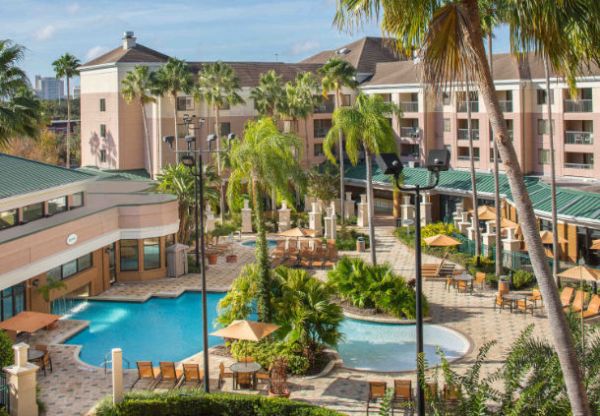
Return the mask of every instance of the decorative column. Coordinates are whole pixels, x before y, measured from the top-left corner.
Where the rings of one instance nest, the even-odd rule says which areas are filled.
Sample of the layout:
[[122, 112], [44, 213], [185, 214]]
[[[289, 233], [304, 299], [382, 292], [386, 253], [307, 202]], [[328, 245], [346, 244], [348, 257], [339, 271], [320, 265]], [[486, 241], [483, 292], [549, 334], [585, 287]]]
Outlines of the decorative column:
[[279, 233], [290, 229], [291, 221], [291, 210], [287, 206], [287, 202], [283, 201], [282, 206], [278, 211], [278, 227]]
[[309, 212], [310, 208], [312, 207], [312, 203], [315, 202], [315, 198], [311, 196], [307, 195], [305, 195], [304, 202], [304, 210], [305, 212]]
[[328, 207], [326, 211], [326, 215], [324, 219], [324, 237], [327, 239], [332, 239], [332, 228], [331, 229], [332, 223], [332, 219], [336, 216], [332, 207]]
[[207, 204], [205, 210], [205, 217], [206, 215], [205, 222], [205, 232], [209, 233], [215, 229], [216, 221], [214, 214], [212, 211], [210, 204]]
[[10, 416], [38, 416], [38, 409], [36, 397], [36, 374], [39, 367], [28, 362], [28, 352], [29, 346], [23, 342], [13, 345], [15, 364], [4, 368], [4, 370], [7, 374], [8, 383], [10, 387]]
[[243, 207], [241, 211], [242, 223], [241, 232], [244, 233], [252, 233], [252, 210], [249, 206], [249, 202], [246, 198], [244, 201], [244, 209]]
[[405, 195], [403, 198], [403, 204], [400, 206], [401, 210], [401, 216], [402, 220], [414, 220], [415, 216], [415, 207], [410, 202], [410, 196]]
[[486, 224], [486, 231], [482, 235], [483, 253], [485, 256], [489, 256], [493, 250], [493, 247], [495, 243], [496, 232], [496, 228], [492, 221], [488, 221]]
[[463, 209], [463, 205], [462, 203], [458, 203], [457, 205], [456, 203], [456, 210], [453, 214], [453, 218], [454, 226], [459, 229], [459, 225], [457, 225], [461, 222], [462, 218]]
[[368, 210], [367, 195], [365, 194], [361, 194], [360, 197], [361, 199], [359, 204], [358, 205], [358, 214], [357, 225], [360, 227], [368, 227]]
[[123, 373], [122, 356], [122, 352], [121, 348], [113, 348], [111, 352], [112, 358], [112, 386], [113, 404], [119, 404], [123, 399]]
[[431, 205], [431, 196], [429, 192], [427, 192], [422, 195], [421, 212], [421, 222], [422, 226], [424, 226], [431, 223], [432, 222]]
[[321, 221], [322, 215], [318, 208], [318, 203], [313, 201], [312, 206], [312, 210], [309, 214], [309, 228], [315, 231], [315, 236], [320, 236], [322, 232], [322, 225]]
[[469, 220], [469, 216], [468, 212], [464, 211], [461, 214], [461, 219], [459, 223], [458, 221], [458, 228], [461, 234], [466, 235], [467, 233], [468, 228], [470, 227], [471, 223]]
[[471, 224], [467, 229], [467, 237], [471, 240], [475, 240], [476, 234], [475, 235], [476, 227], [479, 227], [479, 224], [475, 224], [475, 221], [473, 216], [471, 219]]
[[346, 197], [344, 201], [345, 205], [345, 218], [348, 219], [357, 215], [356, 212], [355, 203], [352, 199], [352, 193], [350, 192], [346, 192]]

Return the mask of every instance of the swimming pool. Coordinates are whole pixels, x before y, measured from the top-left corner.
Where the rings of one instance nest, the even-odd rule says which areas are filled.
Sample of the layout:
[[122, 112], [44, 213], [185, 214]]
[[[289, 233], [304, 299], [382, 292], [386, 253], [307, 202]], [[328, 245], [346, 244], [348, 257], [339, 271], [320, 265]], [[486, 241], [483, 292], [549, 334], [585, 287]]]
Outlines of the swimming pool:
[[[137, 360], [149, 360], [156, 364], [160, 361], [179, 361], [202, 350], [201, 294], [197, 292], [187, 292], [175, 299], [153, 298], [144, 303], [101, 301], [84, 301], [75, 306], [66, 318], [90, 321], [89, 327], [69, 339], [66, 344], [82, 345], [80, 360], [92, 365], [101, 366], [113, 347], [122, 347], [124, 357], [133, 365]], [[342, 322], [341, 330], [344, 334], [344, 341], [337, 347], [346, 367], [377, 371], [396, 371], [413, 370], [415, 366], [415, 326], [381, 324], [347, 319]], [[469, 347], [468, 341], [456, 332], [437, 325], [426, 325], [424, 334], [426, 355], [429, 365], [435, 365], [440, 361], [434, 350], [438, 344], [450, 360], [466, 353]], [[209, 333], [216, 329], [217, 305], [224, 293], [208, 293], [207, 298]], [[223, 343], [222, 338], [209, 335], [209, 347]]]
[[[241, 243], [241, 244], [247, 247], [252, 247], [252, 248], [256, 247], [256, 240], [248, 240]], [[267, 243], [268, 249], [271, 249], [275, 248], [277, 244], [277, 240], [269, 239], [267, 239]]]

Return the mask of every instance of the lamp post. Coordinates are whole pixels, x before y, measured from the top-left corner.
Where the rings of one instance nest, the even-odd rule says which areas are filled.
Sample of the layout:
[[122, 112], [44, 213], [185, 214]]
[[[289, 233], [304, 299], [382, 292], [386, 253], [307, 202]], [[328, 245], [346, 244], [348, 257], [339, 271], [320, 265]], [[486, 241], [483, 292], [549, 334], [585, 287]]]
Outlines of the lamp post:
[[[217, 140], [216, 135], [212, 134], [206, 138], [210, 148], [205, 151], [197, 148], [197, 143], [195, 135], [186, 135], [185, 140], [187, 144], [187, 153], [181, 157], [181, 162], [185, 166], [191, 169], [196, 168], [194, 175], [195, 214], [195, 264], [197, 269], [200, 269], [201, 275], [201, 283], [203, 350], [204, 392], [210, 393], [209, 380], [208, 334], [206, 273], [205, 258], [204, 227], [204, 203], [203, 180], [203, 166], [202, 153], [216, 153], [211, 150], [211, 143]], [[174, 136], [167, 136], [162, 139], [171, 146], [174, 140]], [[228, 147], [235, 138], [235, 134], [231, 133], [228, 137]], [[191, 122], [194, 119], [185, 119]], [[193, 130], [197, 129], [194, 125]]]
[[377, 163], [384, 172], [384, 174], [393, 175], [394, 179], [395, 185], [399, 190], [415, 193], [415, 264], [416, 318], [417, 376], [417, 414], [420, 416], [425, 416], [425, 402], [424, 391], [422, 383], [424, 379], [423, 368], [418, 364], [421, 356], [424, 350], [423, 333], [422, 285], [421, 260], [421, 216], [420, 212], [421, 196], [420, 192], [434, 189], [439, 184], [439, 172], [448, 170], [449, 152], [445, 149], [441, 150], [432, 150], [429, 154], [427, 161], [427, 169], [434, 174], [434, 183], [423, 186], [418, 184], [413, 186], [402, 186], [399, 179], [403, 169], [402, 163], [395, 153], [388, 153], [380, 154], [377, 158]]

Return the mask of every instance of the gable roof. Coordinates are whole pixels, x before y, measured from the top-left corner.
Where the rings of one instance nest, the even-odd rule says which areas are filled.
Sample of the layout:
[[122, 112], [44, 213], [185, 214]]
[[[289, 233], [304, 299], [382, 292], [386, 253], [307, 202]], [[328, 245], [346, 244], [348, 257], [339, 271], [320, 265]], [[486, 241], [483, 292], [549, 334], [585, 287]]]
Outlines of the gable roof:
[[378, 37], [365, 37], [334, 50], [328, 50], [320, 52], [300, 62], [303, 63], [312, 63], [323, 64], [332, 58], [340, 58], [345, 60], [352, 64], [356, 69], [358, 73], [374, 73], [377, 62], [394, 62], [400, 60], [389, 39]]
[[168, 61], [169, 56], [152, 49], [139, 44], [137, 44], [127, 49], [120, 46], [104, 54], [81, 65], [81, 68], [110, 63], [160, 63]]
[[2, 153], [0, 153], [0, 199], [16, 196], [60, 186], [72, 183], [93, 179], [93, 176], [86, 173], [23, 158]]

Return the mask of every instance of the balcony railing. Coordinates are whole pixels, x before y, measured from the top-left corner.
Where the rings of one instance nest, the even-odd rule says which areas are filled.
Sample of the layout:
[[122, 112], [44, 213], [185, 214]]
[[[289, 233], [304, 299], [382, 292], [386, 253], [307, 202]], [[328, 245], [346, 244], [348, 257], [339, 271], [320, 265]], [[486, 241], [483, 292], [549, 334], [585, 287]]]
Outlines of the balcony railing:
[[[470, 101], [470, 106], [471, 112], [479, 112], [479, 102], [477, 101]], [[460, 101], [458, 104], [458, 111], [461, 112], [467, 112], [467, 102], [465, 101]]]
[[[458, 131], [458, 139], [461, 140], [468, 140], [468, 129], [464, 128], [459, 128]], [[477, 129], [471, 129], [471, 131], [472, 137], [474, 141], [479, 140], [479, 130]]]
[[407, 138], [414, 138], [418, 137], [417, 128], [413, 127], [400, 127], [400, 137]]
[[564, 143], [567, 144], [587, 144], [585, 145], [593, 144], [593, 132], [577, 131], [565, 131], [565, 139]]
[[326, 136], [329, 131], [329, 128], [315, 128], [314, 131], [314, 137], [319, 138], [327, 137]]
[[565, 168], [582, 169], [593, 169], [594, 165], [593, 163], [577, 163], [565, 162], [565, 165], [564, 163]]
[[512, 100], [499, 100], [500, 108], [502, 111], [503, 112], [513, 112], [513, 104]]
[[405, 101], [400, 103], [401, 110], [404, 112], [418, 112], [418, 101]]
[[335, 104], [332, 102], [327, 101], [316, 106], [315, 107], [315, 113], [333, 113], [333, 112], [335, 108]]
[[[459, 155], [458, 154], [457, 159], [463, 161], [468, 161], [470, 160], [470, 156], [468, 155]], [[479, 161], [479, 156], [477, 155], [476, 154], [473, 158], [474, 161]]]
[[592, 100], [590, 99], [573, 100], [569, 99], [564, 99], [564, 112], [593, 112], [592, 105]]

